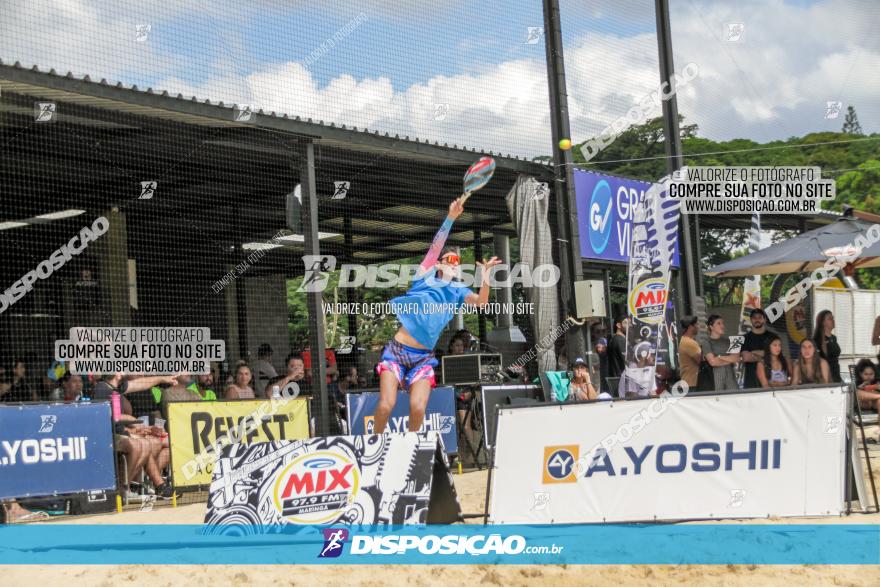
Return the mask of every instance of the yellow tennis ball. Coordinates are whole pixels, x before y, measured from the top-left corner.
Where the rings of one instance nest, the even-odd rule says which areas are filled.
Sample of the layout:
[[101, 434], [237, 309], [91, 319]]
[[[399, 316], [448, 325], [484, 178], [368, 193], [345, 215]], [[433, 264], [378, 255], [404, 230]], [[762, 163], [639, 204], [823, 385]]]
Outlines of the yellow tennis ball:
[[564, 150], [568, 150], [570, 149], [572, 145], [571, 140], [566, 138], [567, 139], [562, 139], [559, 141], [559, 145], [560, 149]]

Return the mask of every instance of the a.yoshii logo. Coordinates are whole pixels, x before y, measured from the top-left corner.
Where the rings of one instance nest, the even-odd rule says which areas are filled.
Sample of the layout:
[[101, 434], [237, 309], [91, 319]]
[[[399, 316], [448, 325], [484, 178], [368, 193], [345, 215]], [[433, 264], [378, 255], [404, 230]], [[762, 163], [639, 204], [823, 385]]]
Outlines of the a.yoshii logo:
[[557, 446], [548, 446], [544, 448], [543, 484], [568, 483], [576, 483], [576, 477], [575, 465], [579, 457], [579, 449], [578, 445], [561, 445]]

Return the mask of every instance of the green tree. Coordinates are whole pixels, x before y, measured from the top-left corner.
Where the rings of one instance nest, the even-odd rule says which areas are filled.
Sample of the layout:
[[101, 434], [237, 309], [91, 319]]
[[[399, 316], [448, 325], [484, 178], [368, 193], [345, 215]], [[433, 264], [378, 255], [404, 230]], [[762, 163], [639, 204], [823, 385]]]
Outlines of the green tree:
[[[698, 126], [684, 123], [684, 116], [679, 115], [684, 164], [694, 166], [819, 166], [824, 176], [836, 179], [837, 197], [833, 202], [823, 204], [827, 209], [838, 210], [845, 204], [863, 211], [880, 214], [880, 134], [873, 134], [861, 139], [861, 131], [854, 109], [849, 107], [843, 132], [821, 132], [761, 144], [749, 139], [736, 139], [718, 142], [698, 136]], [[574, 161], [580, 168], [654, 182], [667, 174], [662, 118], [656, 118], [627, 129], [595, 155], [590, 161], [586, 161], [581, 150], [583, 143], [574, 147]], [[748, 235], [744, 230], [708, 230], [700, 234], [701, 264], [703, 269], [744, 254]], [[709, 303], [738, 302], [741, 298], [742, 280], [716, 280], [704, 278]], [[857, 272], [860, 282], [867, 287], [880, 287], [880, 270], [868, 269]], [[790, 238], [790, 234], [775, 230], [774, 240]]]
[[847, 112], [844, 123], [842, 127], [842, 132], [847, 134], [862, 135], [863, 133], [860, 126], [854, 107], [850, 105], [847, 109]]

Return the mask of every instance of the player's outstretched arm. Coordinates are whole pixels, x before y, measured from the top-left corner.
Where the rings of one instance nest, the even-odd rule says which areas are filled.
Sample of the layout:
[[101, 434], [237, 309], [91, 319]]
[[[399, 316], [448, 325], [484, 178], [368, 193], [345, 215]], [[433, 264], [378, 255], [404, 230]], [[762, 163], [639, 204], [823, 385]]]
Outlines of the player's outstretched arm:
[[448, 215], [433, 239], [432, 243], [423, 260], [420, 264], [420, 274], [429, 271], [436, 263], [450, 233], [454, 221], [460, 216], [464, 209], [463, 203], [459, 197], [450, 204]]

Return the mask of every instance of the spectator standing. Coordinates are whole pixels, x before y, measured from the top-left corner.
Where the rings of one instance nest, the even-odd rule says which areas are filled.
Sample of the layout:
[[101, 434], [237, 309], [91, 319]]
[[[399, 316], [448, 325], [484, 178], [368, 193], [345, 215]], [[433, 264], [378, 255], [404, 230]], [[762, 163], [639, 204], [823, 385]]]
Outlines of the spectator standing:
[[742, 360], [744, 364], [744, 388], [748, 389], [762, 387], [757, 374], [758, 365], [762, 362], [765, 356], [765, 351], [768, 342], [774, 335], [767, 330], [767, 315], [761, 308], [754, 308], [750, 313], [751, 331], [745, 334], [742, 350]]
[[781, 387], [791, 385], [793, 372], [791, 362], [783, 353], [782, 341], [777, 335], [770, 333], [766, 340], [762, 360], [756, 364], [757, 379], [762, 388]]
[[681, 379], [685, 381], [690, 389], [695, 389], [697, 385], [700, 366], [702, 359], [702, 351], [699, 343], [696, 339], [699, 329], [699, 322], [697, 316], [688, 316], [681, 319], [680, 323], [682, 330], [682, 334], [679, 346], [679, 366]]
[[707, 318], [707, 325], [709, 332], [709, 337], [701, 345], [702, 354], [713, 369], [713, 373], [715, 385], [715, 391], [734, 390], [738, 389], [735, 371], [735, 367], [740, 361], [740, 352], [730, 353], [730, 339], [725, 335], [725, 324], [720, 315], [714, 314]]
[[629, 321], [627, 316], [615, 318], [614, 327], [615, 332], [611, 339], [607, 348], [608, 360], [608, 377], [621, 377], [625, 368], [626, 346], [626, 331]]
[[841, 353], [841, 349], [833, 332], [835, 326], [835, 322], [833, 314], [830, 310], [823, 310], [817, 315], [815, 326], [813, 332], [813, 340], [820, 357], [825, 360], [828, 364], [830, 376], [830, 382], [841, 382], [839, 358]]
[[[880, 315], [875, 320], [871, 340], [871, 344], [875, 346], [880, 346]], [[879, 351], [877, 357], [880, 362], [880, 353]]]
[[595, 346], [595, 350], [599, 358], [599, 380], [600, 392], [610, 392], [607, 381], [608, 375], [608, 351], [607, 353], [608, 342], [606, 338], [603, 337], [598, 339]]
[[817, 384], [826, 384], [831, 382], [829, 365], [827, 361], [819, 356], [815, 342], [812, 339], [806, 338], [800, 343], [799, 356], [794, 367], [794, 372], [792, 378], [792, 385]]
[[266, 387], [270, 379], [277, 377], [277, 372], [271, 363], [273, 355], [273, 348], [268, 344], [263, 342], [258, 349], [257, 355], [257, 359], [252, 366], [252, 371], [254, 379], [253, 384], [254, 394], [260, 398], [266, 395]]

